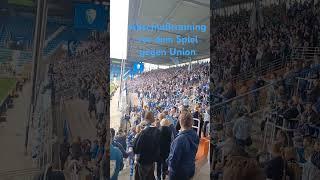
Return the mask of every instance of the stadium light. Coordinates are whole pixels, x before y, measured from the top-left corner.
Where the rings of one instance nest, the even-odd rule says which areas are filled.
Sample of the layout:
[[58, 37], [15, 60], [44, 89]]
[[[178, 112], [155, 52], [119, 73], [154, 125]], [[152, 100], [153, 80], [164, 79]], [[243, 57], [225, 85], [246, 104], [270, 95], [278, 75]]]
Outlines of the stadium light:
[[128, 27], [129, 5], [129, 0], [111, 0], [110, 9], [110, 56], [111, 58], [120, 59], [126, 59], [127, 55], [127, 43]]

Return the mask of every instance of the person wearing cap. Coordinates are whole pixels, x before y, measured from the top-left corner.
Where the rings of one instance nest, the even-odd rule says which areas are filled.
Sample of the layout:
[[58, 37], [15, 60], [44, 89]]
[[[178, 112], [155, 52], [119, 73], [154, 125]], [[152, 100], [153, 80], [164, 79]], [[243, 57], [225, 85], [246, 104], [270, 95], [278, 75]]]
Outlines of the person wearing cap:
[[139, 133], [135, 139], [133, 146], [133, 152], [138, 155], [137, 158], [138, 156], [137, 162], [135, 168], [135, 179], [138, 180], [151, 180], [155, 179], [154, 174], [154, 163], [159, 160], [160, 154], [160, 130], [156, 127], [152, 125], [155, 121], [153, 113], [149, 111], [149, 112], [146, 113], [145, 120], [148, 123], [146, 127]]
[[241, 145], [242, 146], [249, 146], [252, 144], [251, 135], [252, 121], [250, 117], [249, 118], [248, 110], [245, 108], [243, 108], [239, 114], [240, 118], [236, 119], [236, 120], [233, 127], [233, 133], [235, 137], [237, 144]]
[[199, 138], [195, 131], [192, 129], [193, 121], [191, 113], [185, 110], [180, 113], [179, 120], [181, 126], [181, 130], [171, 144], [169, 156], [167, 160], [168, 164], [169, 176], [169, 180], [187, 180], [191, 179], [194, 175], [195, 171], [195, 158], [199, 143]]

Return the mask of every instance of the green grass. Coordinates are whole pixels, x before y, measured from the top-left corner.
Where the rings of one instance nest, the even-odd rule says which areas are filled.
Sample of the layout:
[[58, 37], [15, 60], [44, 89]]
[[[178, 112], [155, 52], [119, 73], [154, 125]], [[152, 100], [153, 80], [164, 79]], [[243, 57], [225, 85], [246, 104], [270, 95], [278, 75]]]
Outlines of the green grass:
[[8, 3], [11, 4], [19, 5], [24, 6], [34, 6], [34, 4], [32, 0], [9, 0]]
[[5, 97], [7, 97], [8, 93], [15, 87], [16, 81], [15, 79], [5, 78], [1, 79], [0, 77], [0, 103], [2, 102]]

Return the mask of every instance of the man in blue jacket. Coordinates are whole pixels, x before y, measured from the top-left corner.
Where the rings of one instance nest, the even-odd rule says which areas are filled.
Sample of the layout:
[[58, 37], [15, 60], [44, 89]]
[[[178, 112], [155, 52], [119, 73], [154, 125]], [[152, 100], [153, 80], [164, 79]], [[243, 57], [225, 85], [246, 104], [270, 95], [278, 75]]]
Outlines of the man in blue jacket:
[[195, 172], [195, 158], [197, 151], [199, 143], [199, 138], [196, 132], [192, 128], [193, 123], [193, 119], [191, 113], [184, 109], [179, 116], [179, 121], [181, 129], [177, 136], [174, 140], [171, 145], [170, 152], [169, 156], [167, 160], [169, 169], [169, 180], [189, 180], [194, 176]]

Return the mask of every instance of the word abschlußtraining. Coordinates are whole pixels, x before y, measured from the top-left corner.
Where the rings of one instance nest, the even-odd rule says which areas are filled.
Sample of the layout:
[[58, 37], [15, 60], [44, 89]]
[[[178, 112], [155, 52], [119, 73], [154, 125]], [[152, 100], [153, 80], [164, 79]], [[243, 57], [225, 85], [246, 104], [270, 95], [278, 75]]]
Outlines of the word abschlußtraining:
[[151, 24], [147, 25], [141, 24], [133, 24], [128, 26], [128, 30], [131, 31], [147, 31], [151, 32], [156, 31], [191, 31], [206, 32], [206, 25], [201, 25], [187, 24], [175, 25], [168, 23], [164, 23], [166, 24]]

